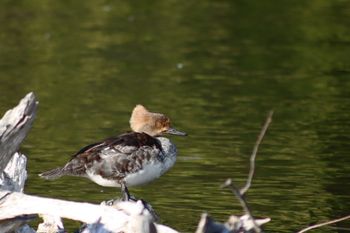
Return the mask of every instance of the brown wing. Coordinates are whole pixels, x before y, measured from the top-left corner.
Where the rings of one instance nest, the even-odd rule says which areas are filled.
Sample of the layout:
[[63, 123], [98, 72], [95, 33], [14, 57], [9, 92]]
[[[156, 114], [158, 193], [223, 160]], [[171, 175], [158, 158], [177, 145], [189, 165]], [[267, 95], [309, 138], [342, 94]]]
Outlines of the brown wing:
[[67, 163], [63, 169], [65, 174], [81, 176], [85, 175], [87, 169], [91, 172], [98, 174], [105, 178], [118, 179], [123, 178], [125, 174], [135, 172], [142, 168], [144, 162], [154, 158], [158, 158], [163, 151], [160, 142], [155, 138], [148, 135], [149, 134], [132, 132], [120, 135], [120, 136], [108, 138], [100, 142], [89, 145], [83, 148], [76, 153], [69, 163]]

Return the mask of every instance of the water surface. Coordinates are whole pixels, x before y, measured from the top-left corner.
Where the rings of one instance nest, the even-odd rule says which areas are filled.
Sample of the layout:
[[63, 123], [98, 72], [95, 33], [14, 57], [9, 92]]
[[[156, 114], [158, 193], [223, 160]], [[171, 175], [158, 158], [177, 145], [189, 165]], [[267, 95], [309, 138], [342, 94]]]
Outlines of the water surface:
[[[64, 164], [78, 149], [87, 144], [129, 130], [128, 121], [131, 109], [140, 102], [151, 110], [165, 113], [172, 118], [174, 126], [190, 134], [187, 138], [171, 137], [178, 147], [178, 162], [166, 175], [146, 186], [131, 189], [132, 193], [149, 201], [161, 216], [162, 222], [182, 232], [194, 232], [201, 212], [208, 211], [216, 220], [225, 221], [230, 214], [243, 214], [238, 202], [228, 191], [218, 188], [226, 178], [233, 178], [237, 185], [243, 185], [249, 169], [249, 155], [268, 111], [274, 109], [275, 115], [258, 153], [255, 176], [247, 197], [255, 216], [270, 216], [272, 220], [266, 227], [266, 232], [295, 232], [308, 224], [348, 215], [350, 200], [350, 122], [350, 2], [337, 0], [287, 1], [164, 1], [127, 2], [123, 1], [1, 1], [0, 9], [0, 109], [2, 113], [14, 105], [29, 91], [34, 91], [41, 103], [33, 128], [20, 149], [29, 156], [29, 178], [25, 189], [27, 193], [44, 196], [97, 203], [119, 195], [119, 190], [99, 186], [82, 178], [64, 178], [52, 182], [39, 179], [38, 173]], [[333, 229], [323, 228], [318, 232], [341, 232]], [[68, 223], [69, 230], [74, 229], [78, 224]], [[344, 223], [337, 226], [350, 226]]]

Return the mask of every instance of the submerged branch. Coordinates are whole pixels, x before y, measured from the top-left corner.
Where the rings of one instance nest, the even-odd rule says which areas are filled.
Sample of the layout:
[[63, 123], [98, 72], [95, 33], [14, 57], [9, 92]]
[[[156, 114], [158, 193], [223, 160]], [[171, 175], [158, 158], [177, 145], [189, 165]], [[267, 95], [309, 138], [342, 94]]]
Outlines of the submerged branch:
[[296, 233], [301, 233], [317, 228], [327, 225], [335, 223], [342, 221], [343, 221], [350, 218], [350, 215], [340, 218], [329, 221], [322, 223], [313, 225], [303, 229], [300, 231]]

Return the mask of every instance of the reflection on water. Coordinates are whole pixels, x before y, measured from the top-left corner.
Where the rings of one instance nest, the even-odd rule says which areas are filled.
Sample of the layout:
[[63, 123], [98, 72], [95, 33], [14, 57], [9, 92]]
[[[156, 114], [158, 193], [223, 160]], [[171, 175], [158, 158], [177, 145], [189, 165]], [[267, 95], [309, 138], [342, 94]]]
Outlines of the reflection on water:
[[37, 174], [52, 167], [63, 165], [73, 153], [86, 144], [129, 130], [128, 123], [129, 114], [135, 104], [141, 103], [155, 111], [167, 113], [173, 120], [174, 126], [189, 133], [187, 138], [172, 137], [179, 149], [178, 161], [171, 171], [151, 184], [130, 190], [136, 195], [150, 201], [165, 223], [183, 232], [193, 232], [201, 213], [206, 210], [216, 219], [224, 221], [230, 213], [241, 214], [241, 207], [232, 195], [218, 186], [229, 176], [240, 186], [247, 177], [249, 155], [268, 109], [275, 109], [273, 122], [258, 152], [256, 175], [247, 197], [255, 215], [272, 217], [272, 221], [265, 226], [267, 232], [293, 232], [311, 223], [349, 214], [350, 178], [349, 153], [350, 85], [350, 55], [349, 3], [345, 1], [318, 1], [270, 2], [247, 1], [193, 2], [156, 1], [152, 2], [94, 1], [75, 2], [71, 1], [42, 2], [2, 1], [0, 5], [1, 32], [0, 39], [0, 109], [3, 113], [29, 91], [34, 91], [39, 99], [40, 107], [34, 126], [21, 150], [29, 155], [29, 179], [25, 190], [31, 194], [98, 203], [120, 194], [118, 189], [99, 187], [86, 179], [66, 177], [52, 182], [39, 179]]

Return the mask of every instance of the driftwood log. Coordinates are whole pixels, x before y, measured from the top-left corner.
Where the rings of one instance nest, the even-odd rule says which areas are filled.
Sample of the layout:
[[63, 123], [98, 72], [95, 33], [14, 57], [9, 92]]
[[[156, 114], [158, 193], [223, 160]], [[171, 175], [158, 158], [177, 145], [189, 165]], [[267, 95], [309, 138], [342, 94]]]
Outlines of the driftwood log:
[[0, 121], [0, 189], [4, 190], [19, 191], [23, 191], [24, 183], [26, 179], [27, 175], [25, 167], [26, 167], [26, 157], [20, 153], [16, 153], [18, 150], [21, 143], [24, 139], [29, 131], [34, 120], [38, 103], [35, 99], [34, 93], [30, 93], [25, 96], [15, 108], [8, 110]]
[[[29, 131], [34, 120], [38, 103], [36, 101], [33, 93], [30, 93], [25, 96], [15, 108], [7, 111], [0, 121], [0, 188], [1, 192], [7, 191], [8, 192], [22, 192], [27, 178], [26, 164], [28, 159], [22, 154], [17, 152], [21, 143], [24, 139]], [[13, 219], [0, 221], [0, 232], [13, 232], [13, 231], [26, 233], [30, 233], [34, 232], [31, 228], [26, 225], [22, 225], [30, 218], [26, 217], [19, 217], [15, 216]], [[0, 199], [4, 196], [0, 195]]]
[[51, 222], [48, 227], [57, 231], [63, 226], [60, 220], [61, 217], [78, 221], [90, 224], [100, 224], [103, 230], [107, 232], [156, 232], [175, 233], [175, 230], [159, 224], [153, 223], [151, 215], [146, 210], [141, 200], [135, 203], [131, 202], [118, 202], [115, 207], [84, 203], [47, 198], [32, 196], [17, 192], [0, 191], [0, 219], [13, 218], [22, 215], [27, 215], [36, 214], [48, 216], [52, 216], [49, 221], [47, 216], [46, 218], [47, 222]]
[[20, 101], [19, 105], [12, 109], [6, 112], [2, 119], [0, 121], [0, 173], [2, 173], [15, 152], [17, 152], [21, 143], [26, 136], [34, 120], [38, 102], [35, 101], [35, 97], [33, 93], [29, 93]]

